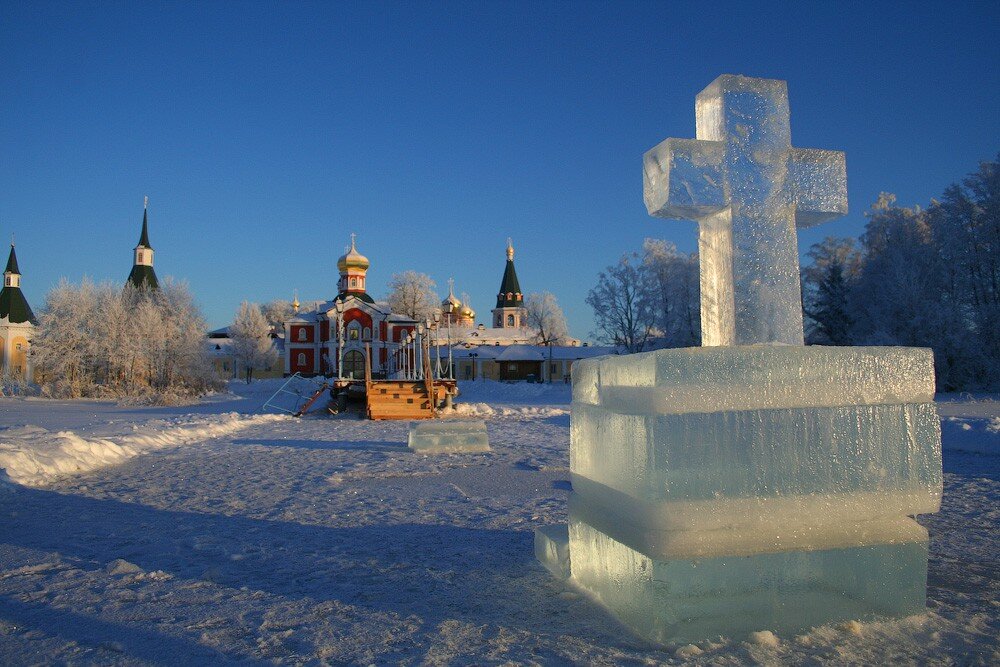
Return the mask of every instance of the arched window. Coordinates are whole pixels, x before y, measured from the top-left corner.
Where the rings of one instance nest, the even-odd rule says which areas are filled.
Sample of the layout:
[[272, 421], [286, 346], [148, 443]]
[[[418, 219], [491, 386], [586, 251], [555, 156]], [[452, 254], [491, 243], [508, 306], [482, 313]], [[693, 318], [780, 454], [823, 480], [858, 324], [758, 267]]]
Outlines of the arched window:
[[306, 341], [307, 339], [307, 332], [305, 328], [304, 327], [300, 327], [298, 331], [298, 340], [301, 341]]
[[514, 315], [510, 314], [508, 314], [507, 319], [507, 326], [512, 328], [515, 324], [515, 320]]
[[141, 263], [143, 262], [143, 258], [144, 256], [141, 250], [138, 253], [138, 262]]
[[300, 366], [305, 366], [306, 362], [306, 355], [304, 352], [300, 352], [297, 356], [297, 365]]
[[350, 283], [352, 288], [357, 287], [357, 279], [352, 277]]
[[365, 358], [363, 353], [357, 350], [350, 350], [344, 354], [343, 359], [344, 368], [343, 369], [343, 375], [348, 378], [355, 379], [360, 379], [364, 377], [365, 369]]
[[371, 340], [371, 329], [367, 327], [365, 327], [363, 331], [362, 338], [366, 341]]

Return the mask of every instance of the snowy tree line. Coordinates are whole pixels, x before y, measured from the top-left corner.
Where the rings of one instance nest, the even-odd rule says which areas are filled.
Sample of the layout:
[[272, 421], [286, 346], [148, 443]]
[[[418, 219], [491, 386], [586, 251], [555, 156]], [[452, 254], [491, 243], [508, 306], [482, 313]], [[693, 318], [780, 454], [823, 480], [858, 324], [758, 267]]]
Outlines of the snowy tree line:
[[[967, 390], [1000, 386], [1000, 159], [986, 163], [925, 208], [896, 206], [894, 195], [882, 194], [867, 214], [866, 229], [859, 239], [830, 237], [810, 248], [802, 272], [803, 303], [806, 343], [828, 345], [897, 345], [933, 348], [939, 390]], [[646, 240], [641, 253], [629, 253], [599, 274], [597, 285], [588, 293], [587, 302], [594, 310], [597, 338], [631, 353], [658, 347], [682, 347], [700, 344], [698, 255], [681, 253], [667, 241]]]
[[136, 289], [130, 282], [124, 288], [108, 283], [97, 285], [85, 278], [78, 286], [64, 280], [48, 294], [32, 344], [31, 352], [38, 382], [44, 395], [61, 398], [97, 397], [130, 399], [159, 403], [177, 402], [203, 394], [219, 385], [205, 346], [206, 325], [186, 285], [168, 280], [157, 290]]
[[933, 347], [939, 390], [967, 390], [1000, 386], [1000, 159], [985, 163], [958, 184], [953, 184], [926, 208], [897, 206], [893, 195], [883, 193], [869, 211], [865, 230], [859, 239], [829, 237], [809, 250], [810, 264], [803, 268], [803, 303], [808, 343], [834, 345], [895, 345]]

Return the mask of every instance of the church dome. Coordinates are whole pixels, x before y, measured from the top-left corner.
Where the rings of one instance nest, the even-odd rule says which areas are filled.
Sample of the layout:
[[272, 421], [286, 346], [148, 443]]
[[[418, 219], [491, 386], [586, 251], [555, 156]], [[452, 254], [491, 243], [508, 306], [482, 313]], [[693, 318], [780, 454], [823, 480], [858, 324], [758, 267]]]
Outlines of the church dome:
[[449, 294], [449, 296], [441, 302], [441, 307], [443, 312], [449, 312], [448, 305], [452, 306], [450, 312], [460, 312], [463, 306], [462, 302], [452, 294]]
[[351, 246], [348, 252], [339, 258], [337, 262], [337, 267], [340, 272], [344, 272], [350, 268], [365, 270], [369, 269], [370, 263], [368, 258], [358, 252], [355, 246], [355, 237], [352, 233], [351, 242]]
[[474, 320], [476, 313], [472, 308], [467, 305], [460, 307], [459, 316], [464, 319]]

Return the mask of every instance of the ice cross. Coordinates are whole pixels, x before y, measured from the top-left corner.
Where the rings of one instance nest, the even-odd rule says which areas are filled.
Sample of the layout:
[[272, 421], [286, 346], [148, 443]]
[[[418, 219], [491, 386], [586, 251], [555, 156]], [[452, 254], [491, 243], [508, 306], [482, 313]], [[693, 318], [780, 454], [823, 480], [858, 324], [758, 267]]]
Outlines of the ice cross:
[[667, 139], [644, 155], [644, 198], [649, 214], [657, 217], [695, 219], [699, 225], [702, 344], [708, 346], [767, 343], [803, 344], [802, 316], [796, 227], [806, 227], [839, 217], [847, 213], [846, 169], [844, 152], [791, 147], [787, 82], [723, 74], [696, 96], [696, 139]]

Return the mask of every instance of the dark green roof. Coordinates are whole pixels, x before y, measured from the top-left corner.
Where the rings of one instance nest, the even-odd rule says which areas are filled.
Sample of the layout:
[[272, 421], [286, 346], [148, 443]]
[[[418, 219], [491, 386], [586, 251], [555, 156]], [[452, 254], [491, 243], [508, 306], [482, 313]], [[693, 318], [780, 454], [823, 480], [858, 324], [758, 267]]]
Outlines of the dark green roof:
[[139, 265], [137, 264], [133, 266], [127, 280], [138, 288], [158, 289], [159, 285], [153, 267], [145, 265]]
[[37, 322], [31, 309], [20, 288], [16, 287], [3, 287], [0, 291], [0, 319], [7, 318], [9, 322], [14, 323]]
[[334, 300], [335, 301], [341, 301], [346, 300], [346, 298], [352, 296], [371, 304], [375, 304], [375, 300], [365, 292], [340, 292]]
[[20, 274], [17, 262], [14, 245], [12, 243], [10, 251], [9, 258], [6, 267], [5, 272]]
[[152, 249], [152, 247], [149, 242], [147, 224], [147, 211], [145, 208], [143, 218], [141, 236], [138, 245], [143, 246], [147, 248]]
[[[523, 305], [523, 297], [512, 259], [508, 259], [506, 265], [497, 301], [496, 308], [507, 307], [519, 307]], [[511, 299], [507, 298], [507, 293], [511, 294]]]

